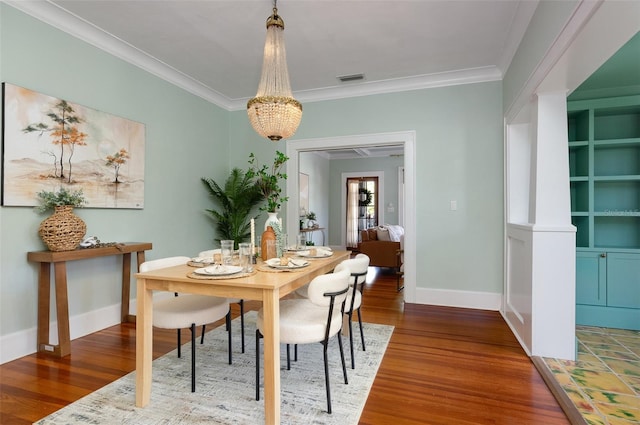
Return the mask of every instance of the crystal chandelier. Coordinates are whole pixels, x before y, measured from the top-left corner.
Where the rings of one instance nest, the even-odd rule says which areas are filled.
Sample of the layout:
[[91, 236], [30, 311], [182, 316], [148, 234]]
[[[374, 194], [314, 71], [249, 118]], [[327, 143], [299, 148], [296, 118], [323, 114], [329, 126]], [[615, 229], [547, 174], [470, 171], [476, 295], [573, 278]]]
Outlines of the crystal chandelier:
[[286, 53], [283, 34], [284, 28], [284, 22], [277, 12], [276, 1], [274, 1], [273, 13], [266, 21], [267, 35], [265, 45], [261, 78], [256, 96], [248, 101], [247, 110], [250, 123], [257, 133], [273, 141], [277, 141], [283, 138], [288, 138], [294, 134], [300, 122], [302, 114], [302, 104], [292, 97], [286, 60]]

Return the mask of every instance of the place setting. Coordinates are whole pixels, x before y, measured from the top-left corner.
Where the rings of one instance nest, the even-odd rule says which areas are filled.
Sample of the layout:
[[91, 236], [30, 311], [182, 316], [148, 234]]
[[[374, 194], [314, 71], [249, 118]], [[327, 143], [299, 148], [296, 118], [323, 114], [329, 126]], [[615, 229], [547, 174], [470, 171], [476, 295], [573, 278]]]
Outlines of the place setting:
[[259, 271], [274, 272], [278, 272], [297, 271], [306, 267], [311, 263], [303, 259], [294, 258], [289, 256], [283, 257], [277, 257], [266, 260], [259, 266]]
[[198, 279], [229, 279], [250, 276], [256, 273], [251, 262], [251, 252], [249, 243], [240, 243], [238, 251], [233, 251], [233, 241], [224, 239], [221, 243], [221, 253], [214, 252], [212, 256], [201, 256], [192, 258], [187, 265], [199, 267], [187, 274], [188, 277]]
[[330, 247], [326, 247], [313, 247], [311, 248], [307, 247], [307, 249], [296, 252], [296, 255], [300, 257], [312, 259], [319, 259], [331, 257], [333, 255], [333, 251]]
[[218, 257], [217, 262], [215, 258], [216, 257], [194, 257], [187, 263], [189, 266], [196, 267], [204, 267], [216, 264], [217, 263], [221, 263], [221, 259], [219, 254], [218, 253]]

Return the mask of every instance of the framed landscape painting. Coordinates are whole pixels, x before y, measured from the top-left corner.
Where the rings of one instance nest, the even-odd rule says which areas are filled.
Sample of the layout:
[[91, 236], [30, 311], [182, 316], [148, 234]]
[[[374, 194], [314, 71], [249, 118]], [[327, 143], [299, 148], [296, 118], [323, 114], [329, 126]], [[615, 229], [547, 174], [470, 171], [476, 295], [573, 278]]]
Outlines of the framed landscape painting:
[[144, 176], [145, 128], [143, 124], [3, 82], [2, 175], [2, 206], [38, 206], [37, 193], [41, 191], [56, 191], [62, 188], [74, 191], [82, 189], [89, 208], [127, 208], [140, 209], [144, 207]]

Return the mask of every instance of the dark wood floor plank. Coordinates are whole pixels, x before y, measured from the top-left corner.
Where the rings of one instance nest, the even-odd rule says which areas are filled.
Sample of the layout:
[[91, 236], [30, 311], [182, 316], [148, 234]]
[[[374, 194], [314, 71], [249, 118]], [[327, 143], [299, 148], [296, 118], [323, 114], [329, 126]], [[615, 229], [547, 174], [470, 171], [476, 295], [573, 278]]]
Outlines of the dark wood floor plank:
[[[412, 424], [451, 425], [503, 424], [508, 425], [565, 425], [570, 423], [532, 363], [520, 346], [498, 312], [404, 304], [401, 293], [397, 293], [395, 275], [386, 270], [372, 268], [364, 289], [363, 321], [393, 325], [395, 330], [383, 359], [360, 420], [360, 424], [383, 425]], [[0, 366], [0, 423], [15, 425], [29, 424], [121, 377], [135, 369], [135, 324], [120, 324], [72, 341], [72, 355], [59, 359], [40, 354], [34, 354]], [[153, 357], [157, 358], [174, 349], [176, 341], [175, 332], [155, 329]], [[247, 302], [246, 310], [259, 309], [259, 303]], [[184, 342], [189, 340], [189, 332], [182, 333]], [[238, 307], [232, 305], [233, 314], [237, 317]]]

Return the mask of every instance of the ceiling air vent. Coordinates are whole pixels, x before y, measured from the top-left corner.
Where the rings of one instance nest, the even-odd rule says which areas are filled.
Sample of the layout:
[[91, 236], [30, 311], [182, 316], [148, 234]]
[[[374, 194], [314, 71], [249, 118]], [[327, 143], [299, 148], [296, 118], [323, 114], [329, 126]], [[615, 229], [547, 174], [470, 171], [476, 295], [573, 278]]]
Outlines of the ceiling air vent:
[[357, 74], [338, 76], [337, 78], [342, 82], [350, 82], [354, 81], [363, 80], [364, 78], [364, 74], [360, 73], [362, 74]]

